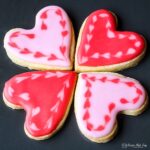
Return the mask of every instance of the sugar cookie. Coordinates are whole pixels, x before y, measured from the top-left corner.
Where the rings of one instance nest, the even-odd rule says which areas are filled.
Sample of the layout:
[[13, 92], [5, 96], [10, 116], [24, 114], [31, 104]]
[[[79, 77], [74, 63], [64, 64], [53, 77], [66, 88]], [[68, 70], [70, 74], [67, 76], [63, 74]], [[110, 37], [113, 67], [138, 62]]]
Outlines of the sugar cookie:
[[72, 100], [73, 95], [76, 81], [76, 72], [64, 72], [56, 71], [58, 72], [40, 71], [36, 71], [34, 72], [29, 72], [17, 75], [13, 77], [5, 83], [3, 94], [4, 102], [10, 107], [14, 109], [24, 109], [26, 112], [26, 117], [24, 125], [25, 133], [31, 138], [37, 140], [43, 140], [48, 138], [54, 134], [63, 124], [66, 118], [69, 111]]
[[79, 76], [76, 89], [75, 96], [75, 113], [78, 125], [80, 130], [86, 137], [92, 141], [99, 143], [104, 143], [110, 140], [115, 136], [117, 129], [117, 122], [116, 117], [119, 112], [123, 113], [123, 114], [136, 116], [144, 111], [147, 105], [148, 101], [148, 97], [145, 90], [139, 82], [131, 78], [126, 77], [118, 74], [105, 72], [103, 73], [98, 73], [81, 73]]
[[75, 45], [73, 28], [70, 20], [68, 16], [65, 11], [61, 8], [57, 6], [47, 6], [38, 12], [36, 19], [35, 27], [29, 30], [25, 29], [18, 28], [10, 30], [5, 36], [4, 41], [4, 46], [9, 57], [13, 62], [21, 66], [27, 67], [31, 69], [44, 70], [71, 70], [73, 66], [74, 45]]
[[80, 30], [80, 33], [78, 39], [76, 51], [75, 62], [75, 67], [76, 71], [80, 72], [87, 71], [116, 71], [131, 67], [136, 65], [143, 57], [145, 53], [146, 46], [144, 38], [138, 34], [133, 32], [123, 31], [117, 31], [116, 28], [117, 24], [115, 15], [110, 12], [110, 11], [102, 9], [94, 12], [87, 17], [82, 26]]

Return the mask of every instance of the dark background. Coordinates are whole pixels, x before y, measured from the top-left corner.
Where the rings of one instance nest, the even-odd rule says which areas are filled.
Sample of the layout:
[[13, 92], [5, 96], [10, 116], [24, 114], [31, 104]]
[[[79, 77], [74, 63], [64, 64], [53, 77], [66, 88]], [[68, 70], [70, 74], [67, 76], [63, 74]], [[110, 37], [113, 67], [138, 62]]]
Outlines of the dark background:
[[[6, 32], [12, 28], [16, 27], [29, 28], [33, 28], [36, 13], [42, 8], [49, 5], [57, 5], [65, 9], [72, 21], [74, 26], [75, 32], [77, 37], [80, 27], [84, 19], [93, 11], [99, 9], [104, 8], [108, 9], [112, 11], [117, 15], [119, 22], [118, 28], [121, 30], [126, 30], [135, 31], [140, 33], [144, 35], [147, 40], [148, 45], [147, 52], [145, 57], [139, 65], [133, 68], [128, 69], [124, 71], [119, 72], [127, 76], [132, 77], [140, 81], [144, 85], [150, 95], [150, 54], [149, 50], [150, 34], [150, 0], [0, 0], [0, 90], [2, 94], [4, 82], [14, 75], [20, 73], [25, 72], [30, 70], [18, 66], [12, 63], [8, 58], [3, 47], [3, 38]], [[148, 146], [141, 149], [149, 149], [150, 149], [150, 111], [149, 107], [141, 116], [136, 117], [121, 115], [118, 116], [119, 130], [116, 137], [110, 142], [106, 144], [99, 144], [93, 143], [84, 138], [80, 133], [76, 123], [73, 107], [73, 105], [68, 117], [63, 127], [56, 135], [51, 138], [47, 140], [41, 141], [35, 141], [28, 138], [24, 133], [23, 126], [25, 115], [24, 111], [16, 111], [6, 107], [1, 96], [0, 101], [0, 150], [28, 150], [32, 149], [37, 150], [57, 150], [61, 149], [66, 150], [75, 150], [79, 149], [88, 150], [108, 150], [113, 149], [117, 150], [126, 148], [122, 147], [123, 143], [128, 144], [128, 149], [139, 149], [141, 148], [134, 148], [129, 145], [136, 144], [144, 144]]]

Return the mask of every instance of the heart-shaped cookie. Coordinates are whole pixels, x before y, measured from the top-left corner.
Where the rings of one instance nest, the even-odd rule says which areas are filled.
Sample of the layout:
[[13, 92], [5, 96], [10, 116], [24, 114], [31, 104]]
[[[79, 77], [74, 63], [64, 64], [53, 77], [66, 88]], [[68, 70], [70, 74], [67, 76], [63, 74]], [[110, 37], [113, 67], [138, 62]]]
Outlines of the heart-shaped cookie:
[[50, 72], [46, 71], [40, 72], [41, 71], [36, 71], [34, 72], [29, 72], [18, 75], [15, 76], [6, 82], [3, 93], [4, 100], [6, 104], [10, 107], [14, 109], [24, 109], [26, 112], [26, 117], [24, 127], [26, 134], [31, 138], [38, 140], [42, 140], [47, 138], [53, 135], [63, 124], [67, 116], [71, 104], [75, 86], [76, 80], [76, 73], [74, 72]]
[[72, 69], [73, 64], [74, 38], [74, 33], [70, 20], [68, 16], [63, 9], [57, 6], [48, 6], [39, 11], [36, 17], [36, 20], [35, 27], [29, 30], [23, 29], [18, 28], [10, 30], [6, 35], [4, 39], [4, 46], [8, 55], [13, 62], [19, 65], [27, 67], [32, 69], [45, 70], [50, 70], [48, 69], [57, 70], [55, 69], [64, 70], [68, 70]]
[[117, 125], [116, 117], [119, 112], [129, 115], [137, 115], [143, 112], [147, 105], [147, 101], [148, 97], [144, 89], [140, 83], [136, 80], [113, 73], [108, 73], [84, 73], [80, 74], [77, 84], [75, 95], [75, 112], [78, 125], [82, 133], [89, 139], [95, 142], [102, 143], [106, 142], [112, 139], [116, 133]]
[[116, 18], [110, 11], [104, 10], [98, 10], [89, 15], [82, 25], [78, 39], [76, 51], [75, 66], [76, 70], [80, 72], [83, 71], [115, 71], [124, 69], [135, 65], [140, 61], [143, 56], [145, 52], [145, 41], [143, 37], [136, 33], [132, 32], [125, 31], [121, 32], [122, 31], [116, 31]]

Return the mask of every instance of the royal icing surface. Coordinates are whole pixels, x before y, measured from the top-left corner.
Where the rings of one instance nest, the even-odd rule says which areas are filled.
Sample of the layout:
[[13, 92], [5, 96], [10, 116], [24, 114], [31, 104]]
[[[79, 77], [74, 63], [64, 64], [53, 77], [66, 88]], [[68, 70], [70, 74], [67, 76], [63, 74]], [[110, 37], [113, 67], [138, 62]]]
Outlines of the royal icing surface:
[[10, 103], [19, 106], [21, 106], [26, 112], [25, 126], [27, 130], [31, 135], [36, 137], [41, 136], [48, 135], [54, 132], [57, 127], [64, 117], [65, 114], [67, 110], [69, 104], [71, 100], [73, 91], [75, 86], [76, 78], [76, 73], [74, 72], [61, 72], [57, 71], [57, 72], [42, 71], [40, 72], [36, 71], [34, 72], [29, 72], [17, 75], [10, 79], [10, 80], [6, 82], [3, 93], [6, 100]]
[[71, 26], [68, 15], [67, 15], [63, 9], [57, 6], [48, 6], [39, 11], [36, 17], [36, 21], [35, 26], [34, 28], [29, 30], [23, 29], [13, 29], [8, 32], [5, 37], [4, 41], [4, 45], [7, 50], [17, 57], [23, 60], [27, 61], [31, 63], [35, 63], [47, 65], [51, 66], [66, 67], [70, 67], [71, 65], [70, 57], [71, 41]]
[[83, 73], [79, 75], [79, 77], [76, 90], [75, 99], [76, 116], [79, 127], [82, 132], [86, 135], [90, 137], [96, 138], [100, 138], [110, 134], [114, 127], [116, 121], [116, 117], [118, 113], [124, 110], [135, 110], [141, 107], [144, 102], [146, 98], [145, 92], [143, 87], [140, 84], [140, 83], [133, 79], [129, 78], [121, 77], [115, 74], [109, 73]]
[[112, 13], [106, 10], [99, 10], [94, 12], [89, 16], [88, 16], [81, 34], [81, 38], [79, 42], [80, 42], [78, 47], [77, 50], [76, 60], [78, 65], [83, 66], [88, 66], [90, 67], [111, 65], [120, 63], [132, 60], [138, 56], [144, 51], [145, 45], [144, 39], [138, 34], [133, 32], [126, 32], [116, 31], [116, 19], [112, 14]]

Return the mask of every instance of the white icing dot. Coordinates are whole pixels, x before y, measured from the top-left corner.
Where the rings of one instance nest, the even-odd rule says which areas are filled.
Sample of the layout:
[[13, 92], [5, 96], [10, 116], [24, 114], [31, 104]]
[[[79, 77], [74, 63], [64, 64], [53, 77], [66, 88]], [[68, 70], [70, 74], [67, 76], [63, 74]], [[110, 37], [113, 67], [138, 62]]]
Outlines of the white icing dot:
[[87, 38], [88, 42], [92, 39], [92, 35], [88, 34], [87, 33]]
[[33, 80], [38, 78], [43, 75], [40, 74], [32, 74], [31, 77], [32, 81]]
[[88, 61], [88, 58], [83, 56], [81, 60], [81, 63], [84, 63]]
[[113, 32], [110, 30], [108, 30], [107, 33], [108, 38], [114, 38], [115, 36], [114, 32]]
[[134, 35], [130, 35], [129, 38], [131, 40], [135, 40], [136, 38], [136, 36]]
[[40, 113], [40, 107], [35, 107], [37, 108], [33, 108], [32, 113], [32, 117], [35, 116]]
[[136, 43], [135, 41], [135, 46], [138, 47], [142, 44], [140, 43], [142, 42], [138, 41]]
[[64, 77], [65, 76], [69, 74], [67, 73], [57, 71], [56, 74], [58, 78]]
[[60, 99], [62, 102], [64, 98], [64, 88], [57, 94], [57, 98], [61, 98]]
[[95, 58], [99, 58], [100, 57], [99, 53], [95, 53], [90, 57]]
[[85, 44], [85, 51], [87, 52], [89, 50], [90, 46], [89, 44]]
[[116, 57], [120, 58], [123, 54], [121, 51], [119, 51], [113, 56]]
[[105, 17], [108, 17], [108, 14], [104, 13], [99, 14], [99, 16], [103, 18]]
[[18, 96], [21, 98], [25, 100], [26, 101], [28, 101], [30, 99], [29, 94], [29, 93], [24, 92], [26, 93], [22, 93]]
[[94, 25], [89, 25], [89, 30], [91, 33], [94, 29]]
[[101, 55], [103, 57], [107, 59], [111, 58], [110, 57], [110, 53], [105, 53]]
[[112, 27], [111, 26], [111, 25], [109, 21], [108, 20], [106, 24], [106, 28]]
[[30, 126], [31, 129], [36, 131], [40, 130], [36, 125], [35, 123], [32, 123]]
[[97, 20], [97, 16], [95, 16], [97, 15], [93, 16], [93, 22], [95, 23]]
[[8, 92], [9, 96], [11, 96], [12, 98], [14, 91], [14, 90], [10, 85], [8, 88]]
[[57, 112], [58, 111], [59, 101], [50, 109], [50, 111]]
[[56, 74], [51, 72], [46, 72], [45, 77], [46, 78], [50, 78], [56, 76]]
[[121, 39], [122, 39], [126, 37], [124, 34], [120, 34], [118, 35], [120, 40]]
[[137, 51], [133, 48], [129, 48], [127, 52], [127, 54], [133, 54]]
[[47, 127], [50, 128], [51, 128], [52, 124], [52, 117], [50, 117], [47, 122]]
[[16, 79], [15, 79], [17, 83], [19, 83], [23, 81], [28, 78], [30, 77], [16, 77]]

